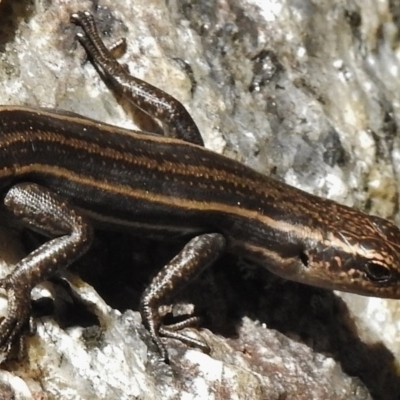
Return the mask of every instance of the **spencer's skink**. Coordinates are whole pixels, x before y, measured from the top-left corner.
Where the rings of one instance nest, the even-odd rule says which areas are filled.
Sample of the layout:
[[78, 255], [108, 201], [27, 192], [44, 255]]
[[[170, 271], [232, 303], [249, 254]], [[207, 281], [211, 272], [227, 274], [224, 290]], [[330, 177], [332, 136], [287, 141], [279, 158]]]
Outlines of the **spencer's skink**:
[[160, 336], [172, 337], [208, 349], [204, 343], [185, 336], [176, 329], [187, 325], [165, 326], [162, 321], [157, 308], [225, 251], [236, 254], [285, 278], [311, 285], [379, 297], [400, 298], [400, 231], [393, 223], [322, 198], [317, 197], [261, 174], [236, 161], [205, 149], [196, 125], [182, 104], [164, 92], [131, 76], [125, 67], [119, 64], [100, 39], [92, 15], [80, 12], [72, 15], [72, 21], [83, 29], [78, 36], [90, 59], [102, 76], [136, 106], [160, 121], [169, 133], [169, 137], [128, 130], [109, 125], [71, 113], [4, 105], [0, 109], [0, 182], [5, 208], [28, 227], [49, 237], [48, 241], [21, 260], [10, 274], [0, 281], [0, 287], [6, 290], [9, 302], [7, 316], [0, 322], [0, 346], [6, 354], [30, 315], [30, 293], [33, 287], [62, 268], [67, 267], [87, 250], [91, 243], [94, 227], [109, 228], [125, 228], [140, 234], [183, 235], [192, 237], [183, 250], [162, 269], [143, 294], [140, 307], [143, 320], [164, 359], [169, 356]]

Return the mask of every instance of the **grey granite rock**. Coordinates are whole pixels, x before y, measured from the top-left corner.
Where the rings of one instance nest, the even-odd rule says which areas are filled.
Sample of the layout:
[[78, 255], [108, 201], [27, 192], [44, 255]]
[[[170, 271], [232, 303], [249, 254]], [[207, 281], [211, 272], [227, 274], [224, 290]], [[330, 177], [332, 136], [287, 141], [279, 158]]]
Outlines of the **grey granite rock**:
[[[133, 74], [160, 87], [183, 102], [199, 126], [208, 147], [305, 190], [389, 218], [398, 218], [399, 141], [398, 126], [400, 115], [398, 15], [398, 1], [352, 1], [186, 0], [86, 1], [1, 1], [0, 6], [0, 103], [60, 108], [118, 125], [152, 130], [159, 128], [139, 113], [120, 106], [88, 62], [81, 66], [85, 55], [73, 37], [77, 29], [68, 22], [71, 11], [92, 10], [108, 43], [125, 35], [129, 49], [122, 59]], [[177, 249], [139, 239], [100, 234], [91, 253], [81, 262], [80, 269], [36, 290], [35, 297], [40, 309], [50, 302], [52, 310], [37, 320], [37, 334], [28, 339], [25, 359], [4, 363], [0, 376], [2, 398], [99, 399], [387, 399], [398, 399], [400, 386], [394, 355], [399, 356], [398, 303], [346, 295], [345, 302], [332, 293], [280, 280], [264, 271], [226, 257], [184, 292], [172, 312], [179, 313], [193, 302], [197, 313], [204, 316], [204, 328], [190, 333], [204, 338], [213, 349], [210, 356], [171, 340], [166, 341], [171, 357], [171, 365], [161, 362], [146, 330], [142, 326], [137, 311], [138, 297], [151, 276]], [[1, 240], [10, 265], [23, 253]]]

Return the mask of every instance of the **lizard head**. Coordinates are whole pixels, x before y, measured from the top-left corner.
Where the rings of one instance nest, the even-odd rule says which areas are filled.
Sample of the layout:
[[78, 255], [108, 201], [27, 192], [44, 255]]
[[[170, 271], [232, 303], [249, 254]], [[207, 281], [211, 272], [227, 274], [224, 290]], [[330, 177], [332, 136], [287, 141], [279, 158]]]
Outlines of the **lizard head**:
[[333, 229], [318, 241], [309, 240], [300, 257], [302, 268], [297, 271], [297, 276], [293, 279], [312, 285], [370, 296], [386, 298], [400, 298], [400, 229], [392, 223], [384, 219], [378, 217], [357, 213], [357, 218], [352, 220], [348, 227], [342, 220], [341, 229]]

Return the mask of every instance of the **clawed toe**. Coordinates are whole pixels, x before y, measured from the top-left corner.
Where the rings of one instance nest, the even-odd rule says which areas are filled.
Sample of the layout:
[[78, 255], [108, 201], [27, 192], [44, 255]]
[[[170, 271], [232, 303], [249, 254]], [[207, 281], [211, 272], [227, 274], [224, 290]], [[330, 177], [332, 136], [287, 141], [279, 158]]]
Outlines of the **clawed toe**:
[[211, 350], [210, 348], [204, 341], [190, 337], [182, 333], [176, 331], [175, 327], [171, 329], [169, 326], [161, 326], [159, 330], [159, 335], [161, 336], [170, 338], [178, 340], [187, 345], [191, 347], [197, 348], [201, 349], [204, 353], [209, 354]]
[[13, 346], [24, 327], [28, 324], [30, 315], [30, 300], [29, 291], [26, 295], [24, 288], [9, 288], [9, 279], [5, 278], [5, 279], [0, 280], [0, 287], [6, 290], [8, 301], [7, 314], [0, 322], [0, 354], [8, 356]]
[[9, 355], [14, 344], [26, 322], [18, 319], [5, 317], [0, 323], [0, 353], [6, 357]]

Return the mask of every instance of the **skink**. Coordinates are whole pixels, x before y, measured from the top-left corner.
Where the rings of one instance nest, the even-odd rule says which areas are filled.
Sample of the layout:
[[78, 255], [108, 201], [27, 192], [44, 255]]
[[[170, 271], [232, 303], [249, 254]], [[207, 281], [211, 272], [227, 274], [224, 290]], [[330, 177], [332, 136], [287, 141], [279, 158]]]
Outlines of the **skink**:
[[180, 334], [179, 329], [190, 324], [192, 320], [172, 326], [164, 325], [158, 313], [159, 306], [170, 300], [173, 294], [211, 264], [223, 251], [236, 254], [285, 278], [311, 285], [379, 297], [400, 298], [400, 230], [391, 222], [307, 193], [261, 174], [236, 161], [205, 149], [196, 125], [182, 104], [164, 92], [131, 76], [125, 67], [119, 64], [100, 39], [92, 16], [88, 13], [72, 14], [72, 21], [83, 29], [77, 36], [93, 64], [112, 86], [136, 106], [162, 122], [170, 137], [122, 129], [71, 113], [4, 105], [0, 109], [0, 181], [5, 208], [28, 227], [50, 237], [48, 241], [19, 262], [12, 273], [0, 281], [0, 287], [6, 290], [9, 302], [7, 316], [0, 322], [0, 348], [7, 354], [30, 315], [30, 293], [33, 287], [59, 270], [67, 267], [87, 250], [93, 237], [93, 228], [124, 228], [136, 233], [192, 237], [182, 251], [163, 268], [143, 294], [140, 309], [143, 320], [164, 359], [169, 357], [160, 336], [174, 337], [207, 350], [207, 344]]

